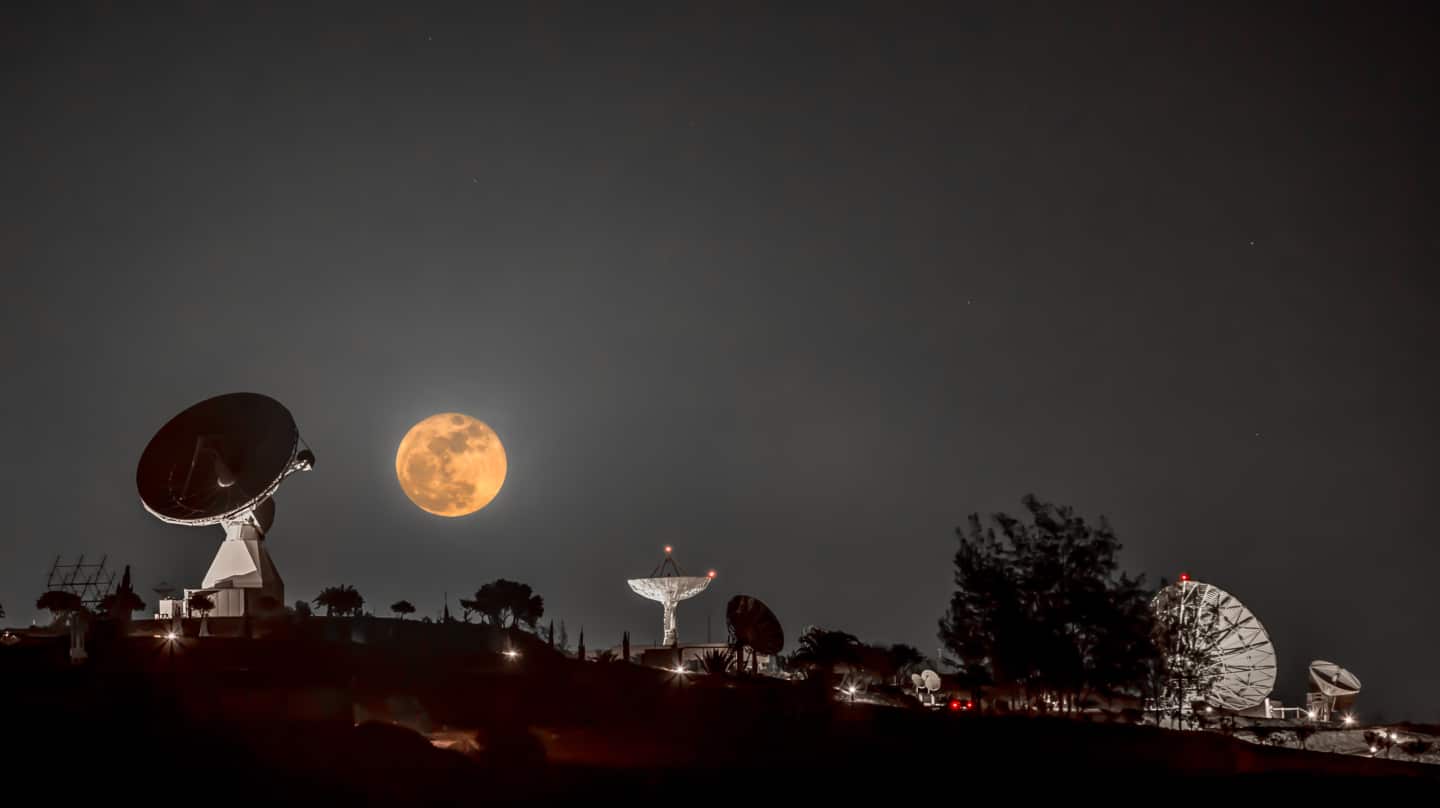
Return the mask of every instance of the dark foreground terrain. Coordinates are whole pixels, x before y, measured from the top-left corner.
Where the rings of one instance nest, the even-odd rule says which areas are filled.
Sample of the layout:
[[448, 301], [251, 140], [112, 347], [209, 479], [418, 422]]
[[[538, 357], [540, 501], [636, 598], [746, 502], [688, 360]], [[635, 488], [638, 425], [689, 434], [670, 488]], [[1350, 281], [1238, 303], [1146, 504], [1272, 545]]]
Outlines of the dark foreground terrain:
[[524, 639], [520, 658], [508, 660], [491, 647], [510, 638], [477, 639], [473, 633], [449, 646], [430, 637], [411, 648], [390, 641], [359, 644], [294, 637], [189, 640], [175, 652], [154, 638], [127, 639], [97, 648], [91, 663], [75, 668], [62, 665], [64, 646], [38, 643], [0, 655], [4, 718], [0, 731], [8, 794], [43, 793], [269, 805], [560, 803], [772, 804], [792, 800], [843, 804], [872, 793], [892, 804], [930, 804], [936, 797], [975, 798], [993, 791], [1102, 793], [1162, 779], [1189, 778], [1203, 793], [1226, 793], [1211, 777], [1236, 776], [1293, 790], [1327, 789], [1320, 778], [1376, 777], [1386, 788], [1436, 793], [1440, 767], [1256, 746], [1209, 733], [1184, 733], [1127, 725], [961, 714], [831, 703], [821, 689], [788, 682], [677, 675], [623, 664], [576, 663]]

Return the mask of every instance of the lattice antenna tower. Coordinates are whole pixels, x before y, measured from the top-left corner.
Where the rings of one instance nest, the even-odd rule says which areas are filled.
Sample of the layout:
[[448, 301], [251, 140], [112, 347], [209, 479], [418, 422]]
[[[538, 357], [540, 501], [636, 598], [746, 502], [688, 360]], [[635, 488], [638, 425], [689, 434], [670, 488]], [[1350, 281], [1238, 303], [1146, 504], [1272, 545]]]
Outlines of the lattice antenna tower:
[[113, 592], [117, 575], [116, 571], [107, 569], [108, 556], [102, 556], [98, 562], [86, 563], [84, 554], [76, 558], [75, 563], [63, 563], [63, 556], [57, 556], [47, 579], [47, 591], [64, 591], [78, 596], [84, 605], [91, 610], [97, 609], [102, 599]]

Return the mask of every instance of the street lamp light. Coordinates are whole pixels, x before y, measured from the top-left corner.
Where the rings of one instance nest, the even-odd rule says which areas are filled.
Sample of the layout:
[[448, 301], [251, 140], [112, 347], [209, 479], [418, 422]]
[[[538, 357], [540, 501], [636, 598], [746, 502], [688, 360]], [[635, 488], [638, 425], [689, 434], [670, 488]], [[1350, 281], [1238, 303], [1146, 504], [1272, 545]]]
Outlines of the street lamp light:
[[517, 650], [511, 649], [506, 649], [503, 653], [508, 659], [512, 661], [519, 657], [519, 653]]

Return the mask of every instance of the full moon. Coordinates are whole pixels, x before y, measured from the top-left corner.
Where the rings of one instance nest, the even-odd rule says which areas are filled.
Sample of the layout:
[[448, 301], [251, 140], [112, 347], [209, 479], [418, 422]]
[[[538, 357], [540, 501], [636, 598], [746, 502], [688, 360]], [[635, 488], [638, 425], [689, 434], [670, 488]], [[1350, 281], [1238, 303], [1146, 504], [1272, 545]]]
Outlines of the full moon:
[[494, 499], [505, 482], [508, 466], [505, 450], [497, 434], [484, 422], [460, 413], [443, 413], [429, 416], [412, 427], [400, 442], [396, 456], [396, 475], [402, 489], [414, 504], [432, 514], [449, 517], [463, 516], [482, 509]]

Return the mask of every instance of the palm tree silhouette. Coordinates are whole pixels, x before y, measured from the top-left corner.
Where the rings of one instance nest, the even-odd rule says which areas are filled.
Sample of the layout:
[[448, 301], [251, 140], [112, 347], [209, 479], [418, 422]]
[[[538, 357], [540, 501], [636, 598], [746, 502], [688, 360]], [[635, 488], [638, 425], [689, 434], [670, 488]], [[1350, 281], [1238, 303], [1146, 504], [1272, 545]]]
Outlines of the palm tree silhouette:
[[363, 609], [364, 599], [353, 586], [347, 585], [324, 588], [319, 595], [313, 601], [316, 606], [325, 608], [327, 617], [333, 616], [337, 613], [342, 616], [351, 615], [359, 615]]

